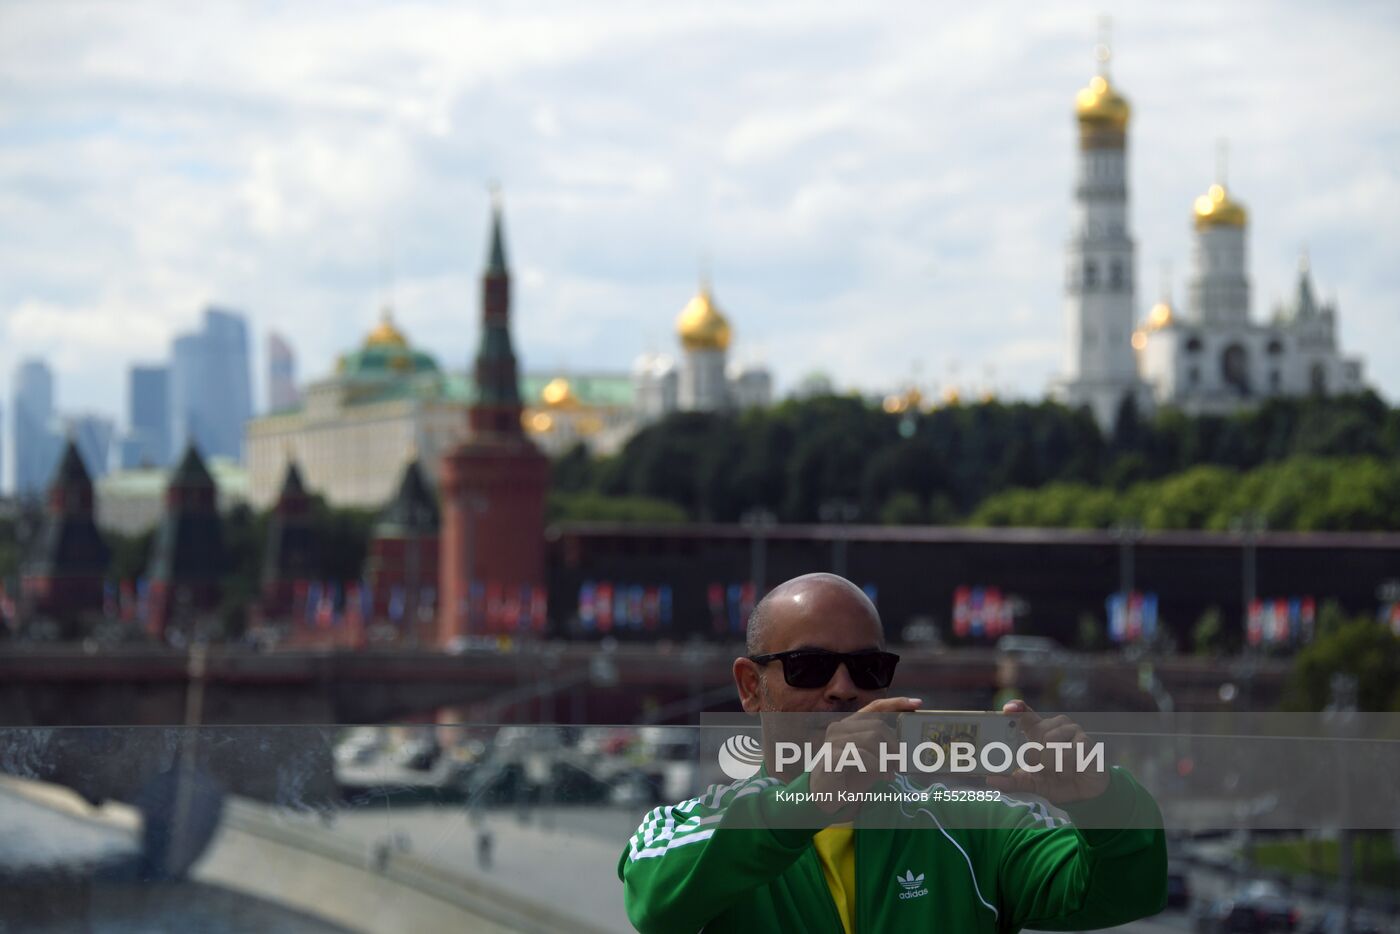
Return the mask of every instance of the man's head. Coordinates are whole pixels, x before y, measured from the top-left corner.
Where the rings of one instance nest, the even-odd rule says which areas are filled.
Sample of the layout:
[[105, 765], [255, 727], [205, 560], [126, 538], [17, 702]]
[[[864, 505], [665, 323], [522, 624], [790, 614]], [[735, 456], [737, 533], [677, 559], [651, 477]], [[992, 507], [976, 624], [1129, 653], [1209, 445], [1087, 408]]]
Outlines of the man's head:
[[[883, 631], [877, 610], [866, 595], [851, 582], [834, 574], [818, 573], [790, 579], [767, 594], [755, 608], [748, 623], [747, 656], [759, 656], [806, 649], [853, 653], [883, 649]], [[774, 660], [762, 665], [746, 657], [735, 659], [733, 671], [743, 708], [748, 712], [851, 712], [886, 694], [885, 690], [858, 687], [847, 665], [842, 663], [822, 686], [809, 688], [793, 687], [785, 679], [784, 661]]]

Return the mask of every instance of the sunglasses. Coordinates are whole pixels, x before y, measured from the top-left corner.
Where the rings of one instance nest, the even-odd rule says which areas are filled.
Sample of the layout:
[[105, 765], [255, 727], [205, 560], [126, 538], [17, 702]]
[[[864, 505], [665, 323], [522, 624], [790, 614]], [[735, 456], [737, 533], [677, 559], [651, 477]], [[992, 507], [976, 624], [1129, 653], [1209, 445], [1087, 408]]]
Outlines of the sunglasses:
[[798, 649], [789, 651], [748, 657], [754, 664], [765, 665], [775, 660], [782, 662], [785, 681], [789, 686], [802, 689], [814, 689], [824, 687], [830, 680], [840, 665], [844, 663], [854, 684], [862, 690], [873, 690], [886, 688], [891, 681], [900, 655], [883, 651], [871, 651], [852, 653], [839, 653], [816, 649]]

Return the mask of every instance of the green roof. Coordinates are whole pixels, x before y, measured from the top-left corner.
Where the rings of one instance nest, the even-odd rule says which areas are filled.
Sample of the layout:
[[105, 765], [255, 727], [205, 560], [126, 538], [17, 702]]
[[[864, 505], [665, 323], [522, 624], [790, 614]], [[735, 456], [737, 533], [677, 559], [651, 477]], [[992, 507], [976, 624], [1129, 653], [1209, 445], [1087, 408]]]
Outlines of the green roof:
[[[96, 483], [100, 495], [126, 497], [163, 497], [171, 478], [172, 472], [169, 468], [137, 468], [113, 472], [98, 479]], [[215, 456], [206, 465], [220, 494], [234, 498], [246, 499], [249, 484], [247, 470], [230, 460]]]
[[521, 396], [526, 405], [536, 405], [540, 403], [542, 389], [553, 379], [561, 375], [568, 380], [573, 393], [583, 405], [605, 407], [631, 407], [635, 402], [635, 389], [632, 375], [625, 373], [527, 373], [521, 379]]
[[337, 375], [351, 379], [363, 378], [382, 379], [389, 377], [434, 373], [440, 370], [436, 361], [430, 354], [410, 348], [387, 345], [373, 345], [343, 354], [337, 365]]
[[[475, 384], [471, 374], [464, 372], [445, 372], [438, 370], [395, 379], [355, 380], [347, 401], [350, 406], [366, 405], [403, 400], [469, 405], [476, 401]], [[576, 397], [585, 406], [628, 408], [635, 404], [635, 390], [631, 374], [600, 372], [582, 373], [525, 373], [520, 379], [521, 402], [527, 406], [540, 405], [542, 388], [553, 379], [561, 375], [568, 379]], [[305, 409], [300, 406], [272, 413], [261, 418], [277, 418], [294, 415]]]

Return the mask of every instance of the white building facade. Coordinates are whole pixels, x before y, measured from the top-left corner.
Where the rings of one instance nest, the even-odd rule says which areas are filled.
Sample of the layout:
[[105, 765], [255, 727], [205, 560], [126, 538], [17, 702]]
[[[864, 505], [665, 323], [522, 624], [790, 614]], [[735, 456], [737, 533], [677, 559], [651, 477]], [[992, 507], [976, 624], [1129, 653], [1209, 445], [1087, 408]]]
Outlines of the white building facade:
[[436, 485], [436, 467], [443, 453], [466, 438], [469, 389], [462, 380], [441, 371], [432, 356], [411, 347], [386, 310], [383, 319], [358, 349], [340, 357], [335, 375], [309, 385], [299, 406], [248, 421], [245, 441], [248, 469], [248, 499], [255, 508], [267, 508], [275, 502], [289, 462], [297, 462], [308, 489], [336, 506], [379, 509], [393, 496], [404, 467], [416, 457], [425, 467], [424, 478]]
[[1307, 262], [1302, 262], [1292, 300], [1276, 308], [1270, 322], [1255, 322], [1250, 315], [1250, 285], [1247, 273], [1247, 211], [1217, 182], [1194, 205], [1195, 240], [1186, 314], [1179, 316], [1166, 299], [1154, 307], [1143, 327], [1134, 336], [1144, 376], [1151, 386], [1155, 402], [1195, 414], [1228, 414], [1272, 397], [1355, 393], [1365, 389], [1362, 361], [1341, 355], [1336, 334], [1336, 306], [1317, 302]]
[[1179, 314], [1165, 295], [1137, 327], [1134, 248], [1127, 215], [1127, 132], [1131, 110], [1102, 69], [1076, 97], [1079, 153], [1071, 236], [1067, 247], [1066, 306], [1068, 325], [1068, 376], [1053, 389], [1056, 396], [1071, 406], [1088, 405], [1102, 430], [1111, 431], [1129, 398], [1143, 414], [1158, 406], [1171, 406], [1193, 414], [1230, 414], [1271, 397], [1352, 393], [1365, 389], [1361, 360], [1340, 355], [1335, 306], [1317, 303], [1307, 265], [1303, 265], [1293, 299], [1266, 323], [1253, 320], [1248, 264], [1246, 208], [1229, 195], [1222, 178], [1193, 204], [1194, 240], [1185, 314]]

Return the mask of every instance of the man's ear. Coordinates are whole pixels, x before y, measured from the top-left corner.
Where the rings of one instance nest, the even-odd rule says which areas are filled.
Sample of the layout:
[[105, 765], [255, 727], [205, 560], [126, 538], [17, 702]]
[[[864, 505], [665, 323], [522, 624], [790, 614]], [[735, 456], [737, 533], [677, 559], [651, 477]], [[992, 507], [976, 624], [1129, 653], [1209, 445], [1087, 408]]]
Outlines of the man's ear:
[[746, 657], [735, 658], [733, 666], [733, 675], [743, 710], [748, 713], [758, 713], [761, 709], [761, 696], [760, 681], [761, 673], [757, 665]]

